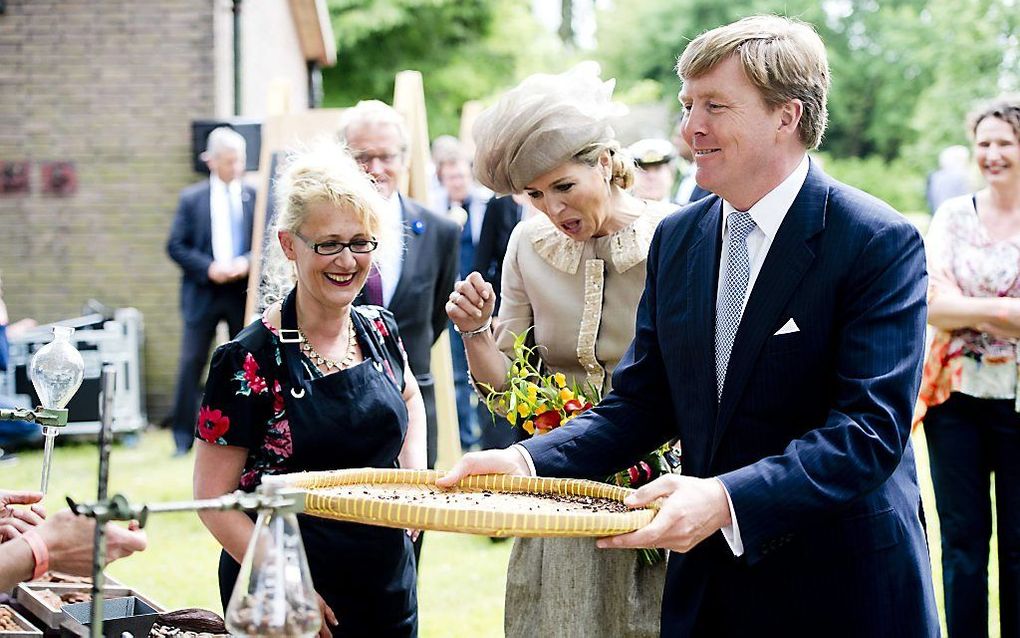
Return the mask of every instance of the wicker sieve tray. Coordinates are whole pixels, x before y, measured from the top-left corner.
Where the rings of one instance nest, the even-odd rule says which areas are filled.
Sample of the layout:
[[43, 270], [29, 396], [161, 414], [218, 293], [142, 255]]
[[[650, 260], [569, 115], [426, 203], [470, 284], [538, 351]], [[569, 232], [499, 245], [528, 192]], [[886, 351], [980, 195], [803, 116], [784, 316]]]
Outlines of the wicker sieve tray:
[[[435, 482], [443, 473], [431, 470], [355, 469], [266, 476], [263, 482], [303, 490], [305, 494], [305, 512], [318, 517], [390, 527], [458, 532], [500, 537], [600, 537], [630, 532], [648, 524], [656, 514], [652, 508], [614, 512], [589, 510], [606, 509], [614, 502], [619, 503], [633, 490], [587, 480], [499, 475], [479, 475], [467, 477], [450, 490], [435, 488]], [[595, 507], [534, 496], [539, 494], [564, 496], [574, 502], [590, 496], [599, 501]]]

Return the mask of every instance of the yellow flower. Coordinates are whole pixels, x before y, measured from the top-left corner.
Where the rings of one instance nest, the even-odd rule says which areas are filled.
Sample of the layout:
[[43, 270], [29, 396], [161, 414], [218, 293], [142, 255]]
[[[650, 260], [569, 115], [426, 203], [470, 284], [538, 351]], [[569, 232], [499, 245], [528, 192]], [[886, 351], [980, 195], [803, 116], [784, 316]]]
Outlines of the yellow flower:
[[546, 406], [547, 405], [543, 403], [538, 405], [535, 409], [534, 414], [537, 416], [542, 414], [548, 411], [550, 409]]
[[507, 419], [511, 425], [515, 425], [516, 423], [517, 418], [517, 414], [514, 410], [514, 412], [508, 412], [507, 417]]
[[559, 391], [559, 396], [562, 401], [567, 401], [574, 398], [574, 394], [569, 388], [564, 388]]
[[527, 386], [527, 395], [529, 400], [533, 402], [537, 400], [538, 387], [533, 383], [529, 382]]
[[530, 435], [534, 435], [535, 431], [534, 422], [531, 420], [526, 420], [522, 425], [523, 429]]
[[531, 412], [530, 408], [527, 404], [521, 403], [517, 405], [518, 411], [521, 417], [528, 417]]
[[554, 380], [558, 387], [564, 388], [566, 384], [566, 376], [562, 373], [555, 373]]
[[507, 409], [507, 404], [505, 400], [505, 399], [500, 398], [498, 402], [498, 407], [500, 411], [506, 411]]

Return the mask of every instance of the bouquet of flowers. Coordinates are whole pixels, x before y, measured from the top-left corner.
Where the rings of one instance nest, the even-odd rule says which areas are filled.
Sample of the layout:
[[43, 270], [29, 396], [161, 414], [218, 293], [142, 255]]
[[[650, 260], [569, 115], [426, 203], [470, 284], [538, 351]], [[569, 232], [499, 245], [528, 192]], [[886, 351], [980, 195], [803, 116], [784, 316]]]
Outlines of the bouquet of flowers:
[[[542, 374], [537, 349], [526, 344], [528, 331], [515, 336], [513, 347], [514, 356], [508, 371], [504, 390], [498, 391], [488, 384], [478, 383], [488, 393], [484, 400], [491, 414], [505, 415], [510, 424], [521, 427], [530, 435], [543, 435], [562, 425], [598, 404], [602, 398], [600, 390], [589, 384], [580, 387], [576, 382], [570, 384], [563, 373]], [[668, 443], [648, 454], [638, 464], [607, 478], [606, 482], [629, 488], [636, 488], [662, 475], [676, 471], [679, 466], [679, 457], [672, 445]], [[642, 549], [641, 554], [647, 564], [653, 564], [665, 558], [665, 551], [658, 549]]]

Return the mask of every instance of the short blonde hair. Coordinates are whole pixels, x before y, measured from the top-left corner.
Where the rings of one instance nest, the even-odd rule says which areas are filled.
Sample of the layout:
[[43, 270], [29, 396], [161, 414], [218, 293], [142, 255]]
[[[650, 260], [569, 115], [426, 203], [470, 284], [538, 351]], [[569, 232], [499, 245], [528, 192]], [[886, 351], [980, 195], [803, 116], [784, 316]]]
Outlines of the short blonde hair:
[[268, 237], [268, 246], [261, 286], [262, 307], [283, 299], [296, 282], [294, 268], [283, 252], [276, 237], [279, 231], [297, 232], [306, 220], [310, 208], [315, 204], [326, 203], [355, 216], [369, 234], [380, 243], [374, 257], [394, 239], [387, 236], [381, 218], [386, 202], [375, 188], [370, 178], [351, 156], [345, 147], [335, 142], [320, 141], [308, 149], [295, 152], [288, 156], [282, 173], [276, 180], [276, 215]]
[[830, 73], [824, 43], [809, 24], [797, 20], [770, 15], [748, 17], [703, 33], [687, 46], [675, 67], [681, 80], [700, 77], [731, 56], [737, 55], [745, 73], [770, 108], [775, 108], [793, 99], [799, 100], [803, 106], [799, 129], [801, 143], [808, 149], [818, 148], [827, 124], [827, 95], [830, 84]]

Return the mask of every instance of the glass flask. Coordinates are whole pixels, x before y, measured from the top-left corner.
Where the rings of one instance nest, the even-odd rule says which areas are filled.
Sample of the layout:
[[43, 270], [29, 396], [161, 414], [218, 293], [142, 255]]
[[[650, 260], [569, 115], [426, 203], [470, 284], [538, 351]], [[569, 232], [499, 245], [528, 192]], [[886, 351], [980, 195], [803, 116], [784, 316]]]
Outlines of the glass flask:
[[53, 326], [54, 340], [37, 351], [30, 362], [29, 374], [42, 406], [51, 409], [63, 409], [81, 385], [84, 375], [84, 362], [82, 356], [69, 341], [75, 328], [63, 326]]
[[322, 621], [317, 595], [314, 589], [295, 513], [265, 509], [260, 511], [226, 611], [226, 625], [232, 636], [296, 637], [313, 636], [319, 631]]
[[[69, 340], [75, 328], [63, 326], [53, 326], [54, 340], [39, 349], [32, 358], [28, 370], [30, 378], [43, 408], [53, 410], [62, 410], [67, 404], [81, 385], [84, 375], [84, 361], [81, 355]], [[43, 425], [42, 430], [45, 444], [41, 483], [41, 491], [47, 491], [54, 440], [60, 428]]]

